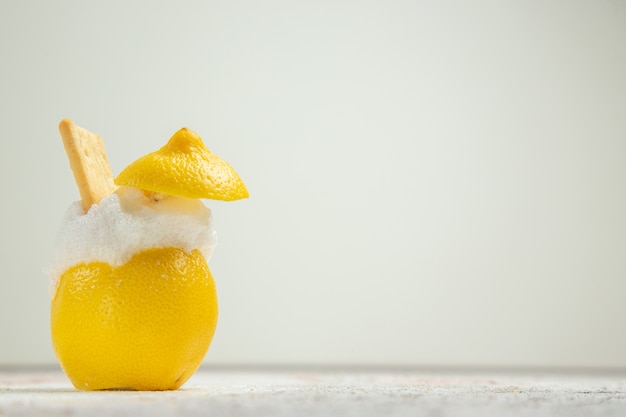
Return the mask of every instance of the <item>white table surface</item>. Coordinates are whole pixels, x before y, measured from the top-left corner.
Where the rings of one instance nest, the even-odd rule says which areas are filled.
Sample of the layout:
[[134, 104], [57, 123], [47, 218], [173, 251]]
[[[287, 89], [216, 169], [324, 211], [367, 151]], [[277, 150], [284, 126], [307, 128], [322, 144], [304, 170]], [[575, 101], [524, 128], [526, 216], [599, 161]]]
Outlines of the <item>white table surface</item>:
[[197, 416], [433, 416], [569, 416], [626, 416], [626, 371], [564, 371], [520, 370], [512, 371], [384, 369], [334, 368], [201, 368], [179, 391], [157, 392], [127, 392], [123, 391], [85, 392], [75, 390], [58, 369], [0, 369], [0, 416], [170, 416], [174, 415]]

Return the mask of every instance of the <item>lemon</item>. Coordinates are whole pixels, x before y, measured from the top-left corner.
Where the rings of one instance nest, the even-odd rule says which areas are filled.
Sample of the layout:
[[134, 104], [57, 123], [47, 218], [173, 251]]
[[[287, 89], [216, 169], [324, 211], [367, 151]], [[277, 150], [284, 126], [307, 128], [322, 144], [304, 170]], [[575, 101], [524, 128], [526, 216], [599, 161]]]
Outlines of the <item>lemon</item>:
[[230, 164], [208, 150], [200, 137], [190, 129], [182, 128], [176, 132], [162, 148], [137, 160], [124, 169], [115, 180], [115, 184], [130, 186], [154, 192], [169, 194], [188, 198], [209, 199], [229, 201], [247, 198], [249, 194], [245, 185], [237, 173]]
[[[188, 250], [172, 246], [160, 247], [156, 244], [129, 254], [126, 262], [116, 267], [104, 262], [84, 262], [70, 267], [61, 273], [51, 305], [51, 330], [54, 349], [63, 370], [76, 388], [86, 390], [126, 389], [139, 390], [171, 390], [179, 388], [199, 367], [208, 349], [215, 331], [218, 313], [217, 295], [213, 278], [205, 259], [198, 249]], [[159, 150], [139, 159], [123, 170], [115, 181], [117, 185], [138, 188], [154, 200], [149, 204], [169, 205], [168, 196], [214, 199], [228, 201], [248, 197], [248, 192], [240, 177], [230, 165], [207, 149], [199, 136], [190, 130], [183, 128], [174, 134], [167, 144]]]
[[75, 265], [64, 272], [52, 302], [51, 323], [53, 345], [63, 370], [76, 388], [86, 390], [121, 389], [148, 390], [170, 390], [179, 388], [199, 367], [208, 349], [216, 327], [218, 313], [216, 289], [211, 273], [202, 255], [196, 250], [189, 253], [177, 248], [151, 248], [136, 254], [124, 265], [117, 267], [101, 262]]

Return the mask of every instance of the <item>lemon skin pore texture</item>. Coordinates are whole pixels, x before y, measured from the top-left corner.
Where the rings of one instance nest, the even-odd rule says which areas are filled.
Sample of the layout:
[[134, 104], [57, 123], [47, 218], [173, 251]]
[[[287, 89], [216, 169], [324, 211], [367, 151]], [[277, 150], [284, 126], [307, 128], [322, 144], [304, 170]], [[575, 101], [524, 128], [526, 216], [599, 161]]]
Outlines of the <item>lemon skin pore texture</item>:
[[51, 305], [51, 326], [53, 346], [62, 368], [75, 387], [82, 390], [128, 389], [133, 390], [173, 390], [179, 388], [199, 367], [208, 349], [216, 327], [218, 312], [216, 289], [211, 273], [203, 256], [196, 249], [190, 253], [178, 248], [169, 247], [148, 249], [137, 253], [125, 264], [117, 267], [101, 262], [95, 262], [73, 266], [63, 273]]

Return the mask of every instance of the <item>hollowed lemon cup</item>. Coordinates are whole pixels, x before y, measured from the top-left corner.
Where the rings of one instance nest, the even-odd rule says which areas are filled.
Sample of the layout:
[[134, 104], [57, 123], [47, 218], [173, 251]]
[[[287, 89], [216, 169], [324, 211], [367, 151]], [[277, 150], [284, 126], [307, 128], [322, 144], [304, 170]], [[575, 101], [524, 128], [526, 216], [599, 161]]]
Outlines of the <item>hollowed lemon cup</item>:
[[51, 306], [51, 327], [53, 346], [62, 368], [75, 387], [82, 390], [175, 390], [187, 381], [200, 365], [210, 345], [217, 323], [218, 310], [216, 290], [213, 278], [204, 257], [196, 249], [190, 253], [176, 247], [148, 249], [137, 253], [125, 264], [117, 267], [101, 262], [83, 263], [70, 268], [61, 275]]

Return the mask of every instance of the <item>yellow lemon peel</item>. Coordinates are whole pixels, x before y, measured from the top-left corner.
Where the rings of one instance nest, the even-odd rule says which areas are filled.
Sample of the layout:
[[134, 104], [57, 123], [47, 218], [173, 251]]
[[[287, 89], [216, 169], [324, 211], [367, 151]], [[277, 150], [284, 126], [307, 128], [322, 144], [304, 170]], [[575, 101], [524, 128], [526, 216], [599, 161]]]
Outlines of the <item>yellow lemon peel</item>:
[[51, 325], [53, 345], [63, 369], [75, 387], [84, 390], [124, 389], [143, 390], [171, 390], [179, 388], [199, 367], [208, 349], [216, 327], [218, 313], [216, 289], [212, 276], [204, 258], [197, 249], [189, 253], [178, 248], [169, 247], [149, 249], [135, 254], [126, 264], [116, 267], [103, 262], [83, 263], [70, 268], [63, 274], [51, 307]]
[[162, 148], [138, 159], [123, 170], [115, 180], [115, 184], [130, 186], [154, 192], [174, 195], [189, 198], [208, 199], [230, 201], [247, 198], [249, 194], [245, 185], [232, 166], [209, 150], [198, 135], [190, 129], [182, 128], [176, 132]]

